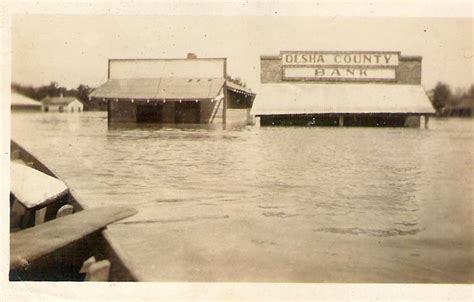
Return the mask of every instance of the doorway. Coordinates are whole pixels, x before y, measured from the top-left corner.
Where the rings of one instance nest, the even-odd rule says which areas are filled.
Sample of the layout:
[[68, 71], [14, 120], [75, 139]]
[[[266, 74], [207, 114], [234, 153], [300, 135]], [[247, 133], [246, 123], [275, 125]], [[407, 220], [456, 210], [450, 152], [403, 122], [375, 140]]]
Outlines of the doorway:
[[137, 122], [140, 123], [161, 123], [162, 121], [163, 106], [160, 104], [156, 104], [158, 105], [137, 105]]
[[176, 103], [175, 110], [175, 123], [200, 123], [200, 103], [198, 102], [194, 102], [188, 101], [190, 102], [186, 102]]

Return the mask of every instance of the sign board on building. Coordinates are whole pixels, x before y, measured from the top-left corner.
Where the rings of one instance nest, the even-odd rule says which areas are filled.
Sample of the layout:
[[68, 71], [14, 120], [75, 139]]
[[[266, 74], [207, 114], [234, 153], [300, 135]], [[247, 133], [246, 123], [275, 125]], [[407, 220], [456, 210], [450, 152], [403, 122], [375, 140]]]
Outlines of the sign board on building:
[[225, 59], [221, 58], [202, 58], [200, 59], [113, 59], [109, 60], [109, 79], [119, 79], [138, 78], [142, 79], [157, 78], [225, 78]]
[[336, 52], [300, 51], [282, 51], [281, 54], [283, 73], [283, 80], [296, 80], [329, 81], [392, 81], [396, 80], [396, 74], [395, 70], [399, 63], [399, 52], [372, 52], [368, 51], [364, 52]]

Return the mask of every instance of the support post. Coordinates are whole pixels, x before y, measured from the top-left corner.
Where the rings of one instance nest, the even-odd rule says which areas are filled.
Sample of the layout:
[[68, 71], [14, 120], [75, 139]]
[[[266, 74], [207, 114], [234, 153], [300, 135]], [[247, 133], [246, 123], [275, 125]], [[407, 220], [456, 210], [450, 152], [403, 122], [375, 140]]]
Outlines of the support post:
[[429, 115], [425, 115], [424, 118], [424, 125], [425, 129], [429, 129]]
[[35, 211], [35, 226], [41, 224], [45, 222], [46, 210], [48, 209], [45, 207], [42, 208]]
[[111, 102], [110, 104], [111, 100], [109, 98], [107, 101], [107, 118], [108, 126], [110, 126], [111, 122]]
[[247, 125], [254, 125], [255, 123], [254, 117], [251, 114], [251, 108], [247, 108]]
[[223, 74], [224, 76], [224, 88], [223, 86], [224, 92], [223, 90], [224, 94], [223, 115], [223, 118], [222, 116], [223, 123], [223, 127], [225, 130], [226, 126], [226, 123], [227, 119], [226, 115], [227, 111], [228, 98], [227, 87], [227, 58], [224, 58]]
[[343, 127], [344, 125], [344, 117], [343, 116], [339, 116], [339, 127]]
[[108, 66], [107, 75], [107, 79], [110, 80], [110, 59], [108, 59]]

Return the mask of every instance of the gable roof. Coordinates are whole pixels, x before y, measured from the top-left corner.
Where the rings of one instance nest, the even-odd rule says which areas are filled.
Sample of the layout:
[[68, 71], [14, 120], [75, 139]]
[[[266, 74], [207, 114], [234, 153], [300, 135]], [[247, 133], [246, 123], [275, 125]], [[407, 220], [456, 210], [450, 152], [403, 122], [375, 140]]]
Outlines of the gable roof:
[[80, 102], [77, 98], [73, 97], [45, 97], [42, 101], [43, 104], [48, 105], [67, 105], [75, 101], [79, 101]]
[[40, 102], [23, 95], [15, 91], [12, 91], [11, 94], [11, 106], [34, 106], [41, 107], [41, 103]]
[[420, 85], [371, 84], [323, 84], [301, 83], [279, 83], [277, 84], [262, 84], [258, 92], [259, 96], [253, 106], [251, 114], [258, 115], [301, 114], [318, 114], [341, 113], [355, 114], [360, 113], [411, 113], [426, 114], [436, 113], [424, 90]]

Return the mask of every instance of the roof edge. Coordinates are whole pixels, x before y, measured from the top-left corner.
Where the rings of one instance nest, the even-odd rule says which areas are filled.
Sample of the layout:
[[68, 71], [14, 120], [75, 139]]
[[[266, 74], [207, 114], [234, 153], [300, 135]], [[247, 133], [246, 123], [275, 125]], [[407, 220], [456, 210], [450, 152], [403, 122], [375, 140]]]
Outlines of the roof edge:
[[311, 113], [263, 113], [261, 112], [257, 113], [253, 113], [256, 117], [267, 116], [297, 116], [314, 115], [337, 116], [345, 115], [349, 116], [360, 115], [388, 115], [386, 116], [393, 115], [410, 115], [414, 116], [429, 115], [435, 115], [437, 111], [423, 112], [418, 112], [359, 112], [355, 113], [347, 112], [343, 112], [321, 113], [315, 113], [317, 112]]
[[400, 61], [422, 61], [422, 56], [419, 56], [416, 55], [412, 56], [400, 56]]
[[108, 60], [109, 62], [116, 61], [195, 61], [216, 60], [225, 60], [228, 58], [224, 57], [213, 57], [209, 58], [109, 58]]
[[279, 55], [261, 55], [260, 58], [261, 59], [273, 60], [277, 60], [281, 58], [280, 57]]

